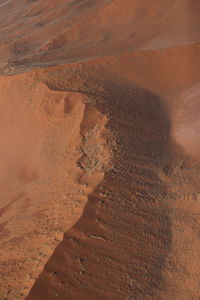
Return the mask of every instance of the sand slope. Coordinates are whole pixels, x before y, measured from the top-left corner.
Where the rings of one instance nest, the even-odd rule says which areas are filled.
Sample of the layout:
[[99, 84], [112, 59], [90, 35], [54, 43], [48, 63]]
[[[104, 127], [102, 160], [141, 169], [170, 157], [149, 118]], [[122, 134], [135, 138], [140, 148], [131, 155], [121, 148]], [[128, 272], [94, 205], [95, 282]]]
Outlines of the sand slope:
[[123, 0], [100, 0], [96, 1], [88, 0], [81, 1], [65, 0], [44, 0], [31, 1], [23, 0], [14, 0], [10, 1], [1, 1], [0, 12], [1, 18], [0, 41], [0, 74], [10, 74], [22, 72], [37, 67], [53, 65], [63, 63], [78, 62], [108, 55], [118, 54], [137, 50], [152, 50], [194, 44], [200, 41], [200, 24], [199, 15], [200, 5], [199, 1], [193, 0], [170, 0], [166, 1], [154, 0], [149, 1]]
[[[18, 299], [39, 300], [49, 299], [90, 300], [96, 299], [115, 300], [141, 299], [164, 300], [200, 300], [199, 278], [200, 274], [199, 253], [200, 246], [199, 207], [200, 194], [199, 117], [200, 70], [199, 59], [199, 1], [191, 0], [161, 1], [157, 0], [147, 1], [120, 0], [106, 1], [54, 1], [0, 0], [1, 27], [0, 32], [0, 73], [6, 75], [30, 71], [20, 75], [0, 77], [0, 191], [0, 298], [8, 300]], [[45, 69], [31, 70], [42, 66], [51, 66]], [[68, 63], [60, 67], [52, 65]]]
[[[6, 78], [2, 77], [0, 81], [0, 120], [0, 135], [1, 139], [0, 160], [1, 167], [0, 176], [1, 195], [0, 212], [0, 256], [1, 265], [0, 278], [1, 288], [0, 297], [7, 297], [13, 299], [26, 295], [50, 255], [63, 236], [63, 232], [81, 216], [83, 206], [87, 199], [87, 195], [102, 178], [103, 163], [107, 161], [107, 153], [103, 146], [103, 141], [99, 135], [104, 129], [105, 118], [96, 113], [94, 121], [90, 116], [94, 114], [95, 110], [91, 110], [90, 105], [84, 103], [85, 96], [79, 93], [51, 91], [46, 85], [34, 79], [34, 74]], [[93, 179], [88, 182], [87, 177], [89, 172]]]
[[[190, 64], [192, 72], [186, 71], [192, 48], [181, 49], [177, 52], [185, 53], [182, 64], [174, 70], [166, 69], [167, 94], [160, 84], [160, 72], [155, 73], [155, 59], [159, 59], [159, 52], [143, 55], [135, 54], [92, 62], [82, 66], [57, 68], [42, 73], [42, 80], [52, 89], [81, 91], [89, 95], [97, 105], [98, 109], [109, 116], [109, 128], [113, 133], [114, 140], [110, 144], [115, 145], [112, 158], [113, 166], [98, 186], [88, 197], [88, 202], [80, 219], [70, 230], [65, 233], [63, 242], [57, 247], [32, 289], [27, 299], [149, 299], [198, 299], [200, 290], [198, 284], [199, 268], [198, 257], [199, 241], [198, 237], [199, 225], [199, 160], [196, 156], [192, 158], [188, 157], [184, 147], [180, 148], [177, 139], [174, 139], [172, 123], [177, 120], [171, 112], [181, 107], [180, 102], [183, 89], [197, 80], [198, 69]], [[135, 69], [134, 64], [137, 60], [137, 80], [143, 67], [139, 68], [138, 58], [144, 63], [147, 56], [151, 56], [146, 67], [154, 67], [154, 90], [160, 91], [161, 97], [134, 84]], [[171, 50], [163, 55], [174, 68], [175, 51]], [[145, 76], [141, 84], [148, 86], [152, 80], [151, 71], [149, 77]], [[180, 86], [180, 79], [185, 70], [188, 75]]]

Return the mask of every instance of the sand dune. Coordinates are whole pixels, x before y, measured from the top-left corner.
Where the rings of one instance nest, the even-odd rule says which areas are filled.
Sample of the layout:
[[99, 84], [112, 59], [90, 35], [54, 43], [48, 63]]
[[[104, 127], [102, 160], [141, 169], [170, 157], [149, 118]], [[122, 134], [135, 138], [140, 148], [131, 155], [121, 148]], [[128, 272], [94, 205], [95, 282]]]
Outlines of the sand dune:
[[[139, 54], [93, 62], [81, 66], [57, 68], [40, 73], [42, 80], [52, 89], [81, 91], [91, 96], [98, 109], [109, 116], [108, 126], [113, 133], [114, 140], [110, 143], [117, 146], [113, 151], [113, 166], [98, 186], [88, 197], [88, 202], [80, 219], [70, 230], [65, 233], [63, 242], [57, 247], [32, 289], [27, 299], [92, 299], [96, 298], [104, 299], [198, 299], [199, 295], [198, 280], [199, 269], [198, 260], [198, 225], [199, 207], [198, 203], [199, 193], [199, 163], [197, 158], [190, 158], [174, 139], [171, 128], [171, 124], [174, 119], [171, 110], [181, 101], [176, 99], [177, 94], [181, 95], [182, 89], [197, 78], [188, 72], [188, 80], [180, 87], [179, 79], [183, 71], [182, 66], [176, 69], [176, 75], [168, 81], [169, 96], [159, 96], [134, 84], [134, 71], [130, 74], [129, 70], [130, 58], [134, 61]], [[173, 65], [174, 53], [170, 56], [167, 52], [168, 60]], [[163, 87], [159, 85], [160, 79], [158, 75], [157, 82], [157, 90]], [[123, 78], [121, 64], [127, 71]], [[148, 80], [152, 81], [151, 72]], [[187, 49], [186, 53], [190, 53], [191, 49]], [[143, 85], [147, 83], [147, 75]], [[185, 284], [188, 279], [191, 284]], [[155, 64], [153, 59], [149, 63]], [[171, 76], [174, 71], [172, 67]]]
[[67, 0], [55, 1], [0, 0], [0, 73], [5, 75], [22, 74], [0, 77], [0, 191], [0, 299], [9, 300], [19, 299], [36, 300], [91, 300], [95, 299], [116, 300], [139, 300], [143, 299], [162, 300], [199, 300], [200, 291], [199, 284], [200, 267], [199, 262], [199, 201], [200, 197], [199, 112], [200, 75], [199, 54], [199, 2], [194, 0], [158, 1], [109, 0], [93, 1], [89, 0], [77, 1]]
[[[101, 299], [125, 299], [129, 297], [140, 297], [153, 294], [152, 288], [162, 284], [162, 270], [171, 245], [170, 220], [167, 212], [164, 212], [164, 197], [166, 197], [166, 187], [158, 178], [158, 173], [166, 164], [170, 157], [168, 138], [169, 131], [168, 117], [163, 111], [161, 99], [157, 96], [133, 85], [115, 78], [111, 81], [105, 81], [101, 76], [96, 75], [95, 79], [104, 89], [103, 93], [96, 87], [94, 101], [103, 114], [109, 114], [109, 121], [108, 126], [113, 133], [116, 146], [113, 155], [113, 166], [98, 186], [88, 197], [88, 202], [80, 219], [65, 235], [62, 243], [58, 246], [32, 290], [28, 299], [54, 299], [57, 295], [58, 299], [93, 299], [97, 297]], [[91, 85], [88, 90], [89, 94], [93, 92], [93, 80], [87, 71]], [[57, 82], [53, 75], [54, 84], [60, 83], [59, 76]], [[155, 274], [155, 269], [160, 270]], [[62, 83], [63, 89], [66, 83]], [[143, 276], [140, 274], [145, 271]], [[61, 72], [60, 76], [64, 78]]]
[[[90, 116], [94, 114], [94, 109], [90, 112], [90, 104], [84, 104], [85, 96], [79, 93], [51, 91], [44, 83], [34, 81], [33, 74], [8, 78], [1, 78], [0, 107], [1, 124], [0, 129], [1, 144], [0, 154], [1, 172], [0, 170], [1, 202], [0, 210], [1, 218], [0, 247], [1, 265], [0, 279], [1, 285], [1, 297], [8, 294], [11, 300], [20, 295], [25, 295], [37, 277], [47, 259], [63, 236], [63, 232], [81, 216], [83, 206], [87, 199], [87, 195], [102, 179], [103, 160], [106, 167], [107, 153], [103, 146], [103, 141], [99, 135], [104, 129], [105, 118], [96, 113], [94, 121]], [[89, 172], [93, 180], [87, 178]]]
[[149, 1], [123, 0], [101, 0], [97, 1], [87, 0], [83, 1], [61, 0], [59, 2], [54, 0], [39, 0], [35, 1], [19, 0], [14, 0], [10, 2], [2, 2], [2, 6], [0, 6], [1, 22], [0, 37], [0, 74], [13, 74], [29, 70], [36, 67], [47, 66], [64, 63], [79, 62], [107, 55], [114, 55], [126, 52], [144, 50], [151, 50], [195, 44], [199, 42], [200, 38], [200, 26], [199, 15], [200, 5], [199, 1], [193, 0], [173, 0], [167, 1], [153, 0]]

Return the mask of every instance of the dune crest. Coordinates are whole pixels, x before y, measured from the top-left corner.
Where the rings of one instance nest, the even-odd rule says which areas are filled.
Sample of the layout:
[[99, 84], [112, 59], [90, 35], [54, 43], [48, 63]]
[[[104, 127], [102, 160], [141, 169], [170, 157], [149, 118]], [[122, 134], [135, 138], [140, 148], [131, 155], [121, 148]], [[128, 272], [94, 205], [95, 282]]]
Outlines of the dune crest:
[[[41, 79], [52, 89], [63, 91], [69, 89], [82, 92], [93, 96], [96, 107], [108, 115], [108, 127], [112, 131], [114, 139], [111, 144], [116, 145], [113, 150], [112, 161], [113, 166], [98, 186], [89, 196], [83, 215], [75, 225], [65, 233], [63, 241], [55, 250], [30, 292], [28, 299], [91, 299], [98, 297], [105, 299], [171, 299], [175, 297], [179, 299], [198, 298], [198, 280], [193, 273], [195, 266], [191, 261], [191, 257], [197, 265], [198, 255], [193, 251], [199, 243], [195, 233], [199, 225], [194, 225], [198, 212], [196, 200], [200, 192], [198, 187], [199, 177], [196, 172], [199, 168], [198, 161], [191, 162], [181, 149], [175, 145], [170, 132], [171, 117], [167, 108], [168, 100], [135, 85], [130, 81], [121, 77], [121, 68], [118, 62], [113, 65], [108, 65], [107, 71], [96, 62], [71, 68], [65, 67], [40, 72]], [[190, 280], [190, 286], [179, 281], [179, 270], [186, 267]], [[181, 239], [188, 243], [190, 239], [196, 240], [190, 253], [182, 246]], [[183, 218], [188, 218], [188, 225], [183, 228]], [[180, 258], [188, 255], [186, 263]], [[192, 210], [187, 210], [189, 204]], [[178, 279], [173, 282], [174, 276]]]
[[52, 91], [44, 83], [34, 80], [34, 76], [30, 74], [9, 78], [1, 78], [1, 103], [1, 120], [0, 133], [2, 144], [0, 154], [1, 170], [0, 174], [1, 194], [1, 205], [0, 209], [1, 219], [1, 270], [0, 274], [1, 290], [0, 297], [23, 299], [41, 271], [45, 263], [57, 244], [62, 240], [64, 231], [72, 225], [80, 216], [88, 194], [102, 179], [103, 174], [109, 160], [109, 152], [104, 146], [103, 132], [106, 137], [105, 125], [106, 119], [87, 102], [87, 97], [81, 93]]

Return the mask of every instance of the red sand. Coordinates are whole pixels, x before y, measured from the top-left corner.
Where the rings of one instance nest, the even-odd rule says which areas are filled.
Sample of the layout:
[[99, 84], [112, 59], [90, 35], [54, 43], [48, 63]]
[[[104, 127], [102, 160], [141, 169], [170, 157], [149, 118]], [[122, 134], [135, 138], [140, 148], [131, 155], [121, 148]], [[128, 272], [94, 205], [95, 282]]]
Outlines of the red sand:
[[[0, 138], [2, 142], [0, 150], [0, 183], [1, 187], [0, 208], [0, 264], [0, 299], [55, 300], [91, 300], [95, 299], [116, 300], [141, 299], [164, 300], [199, 300], [200, 290], [199, 286], [200, 270], [199, 257], [200, 247], [199, 204], [200, 198], [199, 111], [200, 75], [199, 54], [199, 1], [181, 0], [163, 2], [156, 0], [150, 2], [126, 0], [103, 1], [60, 1], [59, 5], [54, 1], [14, 1], [0, 1], [1, 26], [0, 33], [0, 56], [1, 74], [11, 74], [23, 72], [39, 66], [46, 66], [75, 61], [75, 63], [31, 72], [10, 77], [0, 76]], [[84, 60], [89, 62], [77, 63]]]
[[199, 16], [200, 4], [199, 0], [170, 0], [166, 1], [154, 0], [149, 1], [139, 0], [59, 0], [59, 5], [57, 0], [15, 0], [9, 1], [1, 0], [2, 3], [0, 7], [1, 19], [0, 42], [0, 73], [5, 74], [10, 74], [22, 72], [34, 68], [64, 63], [79, 62], [99, 57], [133, 51], [144, 50], [154, 50], [193, 44], [199, 42], [200, 34], [200, 20]]
[[[0, 81], [0, 117], [1, 121], [0, 134], [2, 145], [0, 151], [0, 157], [1, 171], [0, 175], [1, 193], [1, 232], [0, 247], [1, 266], [0, 279], [2, 293], [11, 293], [10, 298], [26, 293], [38, 275], [47, 259], [63, 236], [63, 232], [76, 221], [81, 214], [83, 206], [87, 199], [87, 195], [102, 178], [103, 161], [107, 161], [107, 150], [103, 148], [103, 141], [99, 136], [104, 129], [105, 118], [97, 112], [93, 120], [94, 108], [91, 112], [90, 104], [84, 104], [85, 96], [79, 93], [52, 91], [44, 84], [33, 79], [35, 74], [27, 74], [9, 78], [2, 77]], [[92, 176], [92, 180], [87, 180], [88, 172]], [[77, 165], [77, 161], [85, 167], [81, 168]], [[94, 149], [95, 153], [90, 153], [90, 148]], [[93, 163], [97, 160], [98, 164]]]

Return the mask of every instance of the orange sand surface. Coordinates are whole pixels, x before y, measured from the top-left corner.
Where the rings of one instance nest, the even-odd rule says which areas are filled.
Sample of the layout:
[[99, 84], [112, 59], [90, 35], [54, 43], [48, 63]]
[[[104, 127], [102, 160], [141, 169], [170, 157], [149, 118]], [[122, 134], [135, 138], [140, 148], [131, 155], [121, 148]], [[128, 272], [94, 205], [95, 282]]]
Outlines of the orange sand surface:
[[5, 74], [13, 74], [40, 67], [66, 63], [79, 62], [109, 55], [118, 54], [133, 51], [162, 49], [186, 45], [190, 45], [198, 43], [200, 38], [200, 20], [199, 16], [200, 4], [199, 0], [168, 0], [166, 1], [154, 0], [147, 1], [141, 0], [41, 0], [0, 0], [1, 23], [0, 36], [0, 73]]
[[200, 20], [199, 16], [200, 2], [195, 0], [152, 1], [124, 0], [79, 1], [65, 0], [56, 1], [50, 0], [0, 0], [0, 125], [0, 300], [147, 300], [200, 300], [200, 265], [199, 261], [200, 245], [200, 118], [199, 96], [200, 92]]

